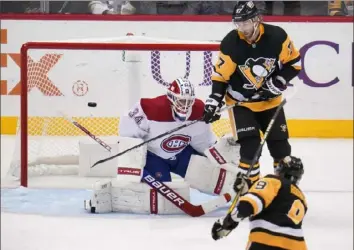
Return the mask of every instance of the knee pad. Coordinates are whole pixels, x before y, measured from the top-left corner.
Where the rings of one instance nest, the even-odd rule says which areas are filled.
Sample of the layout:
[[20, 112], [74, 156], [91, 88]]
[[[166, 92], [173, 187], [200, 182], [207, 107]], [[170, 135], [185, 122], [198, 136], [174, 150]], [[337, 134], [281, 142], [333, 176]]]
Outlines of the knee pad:
[[291, 146], [288, 141], [289, 140], [272, 140], [267, 142], [267, 145], [271, 155], [275, 160], [282, 159], [287, 156], [291, 155]]
[[246, 159], [250, 160], [253, 159], [254, 156], [259, 145], [260, 145], [261, 139], [260, 137], [246, 137], [239, 141], [240, 145], [241, 145], [240, 150], [240, 155], [242, 159]]

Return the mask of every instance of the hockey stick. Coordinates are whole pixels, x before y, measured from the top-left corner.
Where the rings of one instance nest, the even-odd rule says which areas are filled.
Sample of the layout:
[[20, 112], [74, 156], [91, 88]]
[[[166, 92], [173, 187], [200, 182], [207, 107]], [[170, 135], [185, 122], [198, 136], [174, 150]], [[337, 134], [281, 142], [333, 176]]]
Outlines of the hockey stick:
[[[179, 208], [185, 213], [193, 217], [198, 217], [213, 211], [228, 203], [231, 199], [231, 195], [228, 193], [226, 193], [213, 200], [200, 205], [194, 205], [185, 199], [172, 189], [163, 183], [158, 181], [149, 173], [144, 168], [143, 173], [143, 179], [145, 183], [155, 190], [172, 203]], [[107, 150], [111, 152], [111, 147], [99, 138], [93, 134], [87, 129], [79, 123], [74, 120], [63, 113], [61, 114], [75, 126], [86, 134]]]
[[62, 112], [59, 113], [67, 120], [82, 131], [103, 147], [108, 151], [109, 151], [110, 153], [112, 148], [106, 143], [99, 138], [97, 137], [93, 134], [87, 129], [79, 123], [74, 120], [70, 117], [64, 113]]
[[[287, 100], [288, 99], [284, 98], [277, 108], [270, 121], [267, 127], [259, 146], [258, 147], [251, 162], [249, 169], [247, 171], [246, 175], [248, 178], [250, 174], [256, 163], [257, 162], [263, 147], [269, 134], [273, 127], [273, 125], [279, 114], [284, 105], [286, 104]], [[239, 191], [234, 198], [227, 212], [227, 216], [231, 216], [231, 214], [235, 207], [240, 197], [241, 193]], [[243, 188], [243, 184], [241, 188], [240, 190], [244, 189]]]
[[192, 217], [199, 217], [215, 210], [227, 204], [231, 199], [231, 195], [228, 193], [221, 195], [217, 198], [203, 204], [199, 205], [194, 205], [192, 204], [162, 182], [157, 181], [157, 180], [144, 169], [143, 172], [143, 178], [144, 182], [159, 193], [173, 204], [184, 212]]
[[[146, 144], [161, 138], [165, 136], [173, 133], [182, 129], [190, 126], [198, 122], [202, 121], [202, 119], [198, 119], [185, 124], [168, 131], [161, 134], [155, 137], [149, 139], [143, 142], [114, 155], [104, 159], [98, 161], [90, 167], [92, 168], [100, 164], [113, 159], [122, 155], [130, 151], [140, 147]], [[224, 111], [234, 107], [236, 105], [232, 105], [224, 107], [220, 111], [220, 113]]]

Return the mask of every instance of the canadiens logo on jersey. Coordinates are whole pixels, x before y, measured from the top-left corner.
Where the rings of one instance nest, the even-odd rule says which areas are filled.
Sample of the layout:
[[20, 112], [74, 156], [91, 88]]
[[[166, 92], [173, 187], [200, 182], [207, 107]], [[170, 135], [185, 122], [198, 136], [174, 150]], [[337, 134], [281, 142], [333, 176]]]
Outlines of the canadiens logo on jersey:
[[256, 59], [250, 58], [247, 59], [244, 65], [240, 65], [238, 66], [243, 76], [249, 81], [243, 85], [243, 88], [248, 89], [259, 89], [262, 85], [264, 81], [275, 69], [275, 64], [276, 60], [273, 58], [267, 58], [261, 57]]
[[191, 138], [190, 136], [178, 134], [179, 135], [173, 135], [165, 139], [161, 142], [161, 147], [165, 152], [172, 153], [176, 153], [181, 151], [187, 146], [188, 146], [191, 140]]

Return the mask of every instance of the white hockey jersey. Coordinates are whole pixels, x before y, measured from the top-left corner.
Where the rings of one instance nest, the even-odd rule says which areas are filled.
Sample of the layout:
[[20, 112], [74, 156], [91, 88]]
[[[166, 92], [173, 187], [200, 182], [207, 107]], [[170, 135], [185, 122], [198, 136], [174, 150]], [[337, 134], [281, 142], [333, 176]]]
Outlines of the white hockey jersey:
[[[125, 137], [141, 138], [145, 140], [155, 137], [165, 132], [184, 124], [183, 122], [174, 120], [170, 102], [165, 95], [154, 98], [143, 98], [131, 109], [129, 113], [121, 117], [119, 125], [119, 135]], [[197, 151], [201, 153], [216, 143], [217, 139], [211, 129], [211, 125], [204, 122], [199, 122], [161, 138], [151, 142], [148, 145], [148, 151], [149, 151], [164, 159], [169, 159], [182, 151], [186, 146], [190, 145]], [[203, 116], [204, 104], [201, 100], [196, 99], [192, 109], [192, 113], [188, 120], [189, 121], [199, 119]]]

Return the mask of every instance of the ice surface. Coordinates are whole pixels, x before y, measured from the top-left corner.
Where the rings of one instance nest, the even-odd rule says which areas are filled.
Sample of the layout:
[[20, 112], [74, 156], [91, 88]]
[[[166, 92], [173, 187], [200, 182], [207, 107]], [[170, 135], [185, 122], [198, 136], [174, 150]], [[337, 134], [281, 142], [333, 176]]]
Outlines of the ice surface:
[[[172, 250], [186, 250], [245, 249], [248, 233], [248, 222], [242, 222], [238, 228], [225, 239], [215, 242], [210, 238], [210, 229], [216, 218], [225, 214], [226, 207], [200, 218], [191, 218], [186, 215], [165, 216], [151, 215], [116, 214], [97, 215], [86, 213], [83, 208], [83, 199], [89, 198], [90, 191], [86, 189], [70, 188], [65, 188], [65, 181], [61, 185], [61, 189], [50, 187], [45, 189], [41, 188], [1, 188], [1, 249], [10, 250], [91, 250], [102, 249], [133, 250], [137, 249]], [[351, 140], [309, 140], [299, 139], [292, 140], [293, 150], [306, 161], [306, 173], [302, 184], [306, 192], [309, 206], [309, 210], [304, 222], [304, 232], [310, 250], [349, 250], [353, 249], [353, 171], [353, 146]], [[13, 138], [2, 137], [1, 158], [1, 174], [3, 179], [12, 154]], [[191, 195], [193, 204], [201, 203], [213, 198], [193, 190]], [[263, 172], [271, 169], [266, 164], [270, 162], [266, 152], [261, 167]]]

